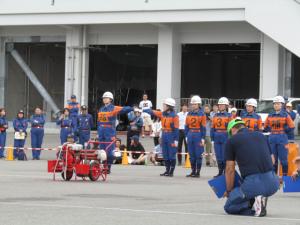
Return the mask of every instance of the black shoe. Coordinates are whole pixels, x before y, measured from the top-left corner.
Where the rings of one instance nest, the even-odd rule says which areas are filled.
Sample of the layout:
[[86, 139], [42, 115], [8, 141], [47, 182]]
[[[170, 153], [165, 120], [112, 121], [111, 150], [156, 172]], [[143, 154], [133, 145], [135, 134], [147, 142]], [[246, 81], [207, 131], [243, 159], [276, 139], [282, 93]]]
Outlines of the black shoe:
[[206, 162], [206, 166], [210, 167], [210, 162]]
[[162, 176], [169, 176], [169, 173], [167, 171], [161, 174], [159, 175]]
[[195, 173], [193, 172], [189, 173], [191, 174], [186, 175], [186, 177], [195, 177]]
[[200, 178], [200, 173], [196, 173], [194, 177], [196, 178]]
[[169, 173], [169, 174], [165, 176], [172, 177], [174, 176], [173, 173]]

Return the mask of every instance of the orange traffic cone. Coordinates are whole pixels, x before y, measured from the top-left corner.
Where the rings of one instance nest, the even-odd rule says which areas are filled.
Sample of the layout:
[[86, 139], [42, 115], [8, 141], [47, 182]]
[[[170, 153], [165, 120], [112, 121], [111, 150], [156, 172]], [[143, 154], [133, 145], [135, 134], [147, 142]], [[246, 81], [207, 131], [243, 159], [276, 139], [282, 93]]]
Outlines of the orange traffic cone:
[[9, 161], [13, 161], [14, 160], [13, 151], [13, 147], [8, 147], [10, 148], [7, 148], [6, 156], [6, 160]]
[[191, 168], [190, 158], [189, 153], [187, 153], [185, 163], [184, 168]]
[[122, 157], [122, 165], [128, 165], [129, 164], [128, 161], [127, 150], [125, 147]]

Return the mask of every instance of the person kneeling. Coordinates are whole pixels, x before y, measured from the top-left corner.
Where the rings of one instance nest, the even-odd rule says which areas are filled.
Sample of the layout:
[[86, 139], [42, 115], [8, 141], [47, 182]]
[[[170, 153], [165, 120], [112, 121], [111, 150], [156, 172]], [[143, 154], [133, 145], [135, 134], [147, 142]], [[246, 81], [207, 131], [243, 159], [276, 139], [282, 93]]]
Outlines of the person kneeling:
[[143, 146], [139, 141], [139, 137], [136, 135], [135, 135], [131, 137], [131, 142], [129, 150], [128, 148], [129, 155], [128, 160], [129, 158], [129, 163], [131, 163], [133, 165], [144, 165], [147, 157], [145, 154], [145, 150]]
[[[229, 214], [256, 216], [261, 217], [267, 215], [266, 206], [268, 197], [276, 193], [279, 189], [279, 179], [273, 169], [270, 147], [264, 135], [256, 131], [250, 133], [241, 119], [233, 119], [228, 125], [227, 131], [229, 136], [233, 136], [227, 141], [225, 149], [226, 168], [225, 172], [226, 182], [226, 191], [223, 196], [228, 198], [223, 209]], [[237, 162], [243, 181], [240, 187], [234, 188], [235, 170], [235, 162]]]

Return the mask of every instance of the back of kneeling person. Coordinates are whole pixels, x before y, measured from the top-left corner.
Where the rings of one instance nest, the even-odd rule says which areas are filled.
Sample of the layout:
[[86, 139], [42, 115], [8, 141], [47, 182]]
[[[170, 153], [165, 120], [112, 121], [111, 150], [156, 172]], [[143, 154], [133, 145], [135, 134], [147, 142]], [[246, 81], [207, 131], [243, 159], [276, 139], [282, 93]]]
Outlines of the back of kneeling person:
[[[228, 198], [224, 207], [225, 211], [229, 214], [256, 216], [265, 216], [266, 214], [267, 198], [271, 196], [277, 192], [279, 188], [279, 179], [273, 170], [272, 157], [269, 145], [263, 134], [256, 132], [249, 132], [243, 121], [239, 119], [235, 119], [230, 122], [228, 126], [228, 133], [231, 138], [227, 141], [225, 150], [226, 168], [225, 177], [226, 175], [226, 190], [224, 197]], [[234, 188], [235, 166], [235, 162], [238, 165], [243, 181], [240, 187]]]

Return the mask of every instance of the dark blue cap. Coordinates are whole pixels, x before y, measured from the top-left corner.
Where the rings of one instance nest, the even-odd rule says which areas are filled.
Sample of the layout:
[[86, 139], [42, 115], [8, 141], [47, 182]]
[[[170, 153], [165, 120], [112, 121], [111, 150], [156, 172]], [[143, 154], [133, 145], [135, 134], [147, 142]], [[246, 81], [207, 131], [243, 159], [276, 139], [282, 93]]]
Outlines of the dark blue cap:
[[71, 95], [71, 99], [76, 99], [76, 95]]
[[138, 142], [139, 140], [139, 136], [135, 135], [131, 137], [131, 140]]

